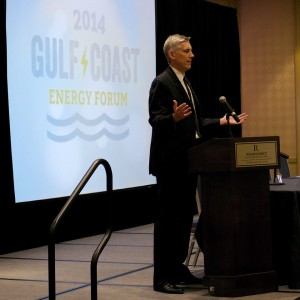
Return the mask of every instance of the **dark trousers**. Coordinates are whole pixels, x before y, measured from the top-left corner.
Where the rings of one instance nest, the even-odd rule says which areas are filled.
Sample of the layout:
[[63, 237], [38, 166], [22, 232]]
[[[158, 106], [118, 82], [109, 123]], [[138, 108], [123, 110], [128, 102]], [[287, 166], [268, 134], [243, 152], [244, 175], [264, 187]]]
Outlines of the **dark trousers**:
[[196, 198], [195, 200], [197, 181], [197, 174], [191, 174], [171, 172], [172, 173], [157, 176], [157, 183], [159, 195], [158, 198], [156, 220], [154, 226], [154, 284], [163, 281], [177, 282], [184, 278], [189, 271], [184, 262], [187, 256], [190, 238], [192, 222], [196, 207]]

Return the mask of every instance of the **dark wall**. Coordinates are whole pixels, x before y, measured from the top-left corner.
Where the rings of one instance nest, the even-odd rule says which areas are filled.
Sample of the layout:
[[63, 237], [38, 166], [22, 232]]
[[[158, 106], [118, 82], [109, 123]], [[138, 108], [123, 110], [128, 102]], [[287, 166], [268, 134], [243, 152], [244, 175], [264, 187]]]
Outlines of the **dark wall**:
[[[80, 195], [74, 199], [71, 205], [58, 225], [56, 231], [56, 242], [80, 238], [87, 236], [99, 234], [105, 232], [109, 223], [108, 219], [111, 214], [111, 219], [113, 231], [148, 224], [153, 222], [154, 210], [154, 204], [156, 197], [156, 186], [152, 185], [143, 187], [113, 191], [111, 199], [112, 207], [111, 211], [109, 206], [110, 200], [105, 192], [84, 195]], [[45, 200], [35, 201], [28, 203], [21, 203], [14, 205], [9, 209], [2, 211], [1, 225], [0, 229], [1, 233], [0, 254], [17, 251], [40, 246], [48, 244], [48, 240], [50, 231], [50, 226], [69, 198], [60, 198]]]

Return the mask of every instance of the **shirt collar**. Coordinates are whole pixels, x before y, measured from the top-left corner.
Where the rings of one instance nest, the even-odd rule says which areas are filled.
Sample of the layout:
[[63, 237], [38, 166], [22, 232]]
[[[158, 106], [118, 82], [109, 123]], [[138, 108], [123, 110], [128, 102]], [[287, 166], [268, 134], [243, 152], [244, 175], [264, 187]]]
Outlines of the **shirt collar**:
[[180, 81], [181, 82], [183, 82], [183, 77], [184, 79], [185, 74], [182, 73], [176, 69], [174, 67], [170, 66]]

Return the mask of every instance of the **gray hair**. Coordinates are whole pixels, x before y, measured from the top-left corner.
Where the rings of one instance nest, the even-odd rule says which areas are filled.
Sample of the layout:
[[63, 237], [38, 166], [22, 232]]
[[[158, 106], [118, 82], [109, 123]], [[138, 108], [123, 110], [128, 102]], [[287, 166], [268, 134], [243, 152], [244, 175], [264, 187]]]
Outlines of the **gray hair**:
[[163, 46], [163, 51], [166, 58], [169, 63], [169, 59], [168, 52], [171, 50], [175, 51], [176, 50], [179, 48], [181, 43], [187, 41], [185, 42], [189, 42], [190, 41], [190, 37], [178, 34], [175, 34], [168, 36]]

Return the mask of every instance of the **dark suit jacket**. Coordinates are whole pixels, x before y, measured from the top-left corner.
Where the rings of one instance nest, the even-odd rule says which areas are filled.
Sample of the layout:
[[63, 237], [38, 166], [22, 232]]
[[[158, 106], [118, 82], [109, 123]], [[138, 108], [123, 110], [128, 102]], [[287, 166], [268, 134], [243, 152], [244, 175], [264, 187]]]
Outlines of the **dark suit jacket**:
[[[185, 102], [190, 104], [193, 109], [192, 104], [181, 83], [172, 69], [168, 66], [166, 70], [156, 77], [151, 84], [149, 95], [149, 122], [152, 127], [152, 136], [150, 150], [149, 173], [155, 175], [177, 171], [184, 172], [188, 172], [188, 149], [198, 144], [195, 137], [196, 127], [194, 112], [188, 117], [176, 123], [173, 120], [173, 100], [177, 100], [179, 105]], [[219, 118], [202, 118], [198, 117], [201, 134], [205, 126], [219, 126]], [[199, 104], [197, 96], [192, 89], [192, 91], [197, 113], [199, 117]]]

